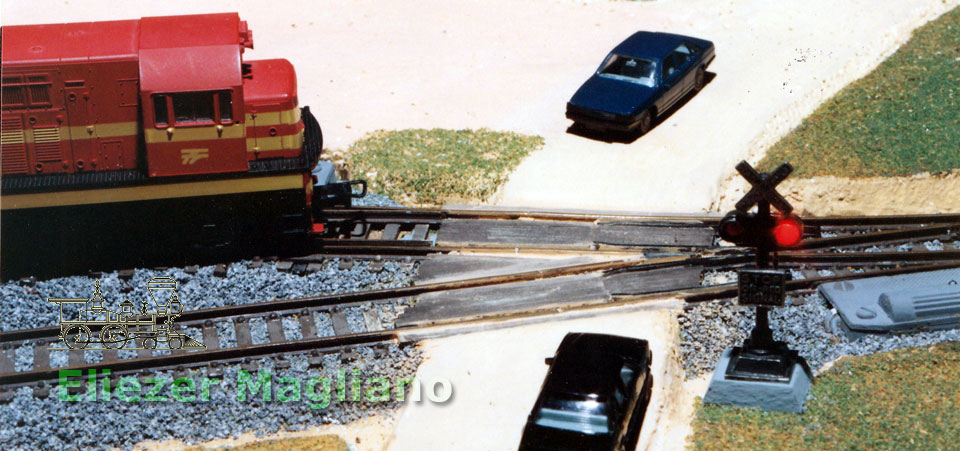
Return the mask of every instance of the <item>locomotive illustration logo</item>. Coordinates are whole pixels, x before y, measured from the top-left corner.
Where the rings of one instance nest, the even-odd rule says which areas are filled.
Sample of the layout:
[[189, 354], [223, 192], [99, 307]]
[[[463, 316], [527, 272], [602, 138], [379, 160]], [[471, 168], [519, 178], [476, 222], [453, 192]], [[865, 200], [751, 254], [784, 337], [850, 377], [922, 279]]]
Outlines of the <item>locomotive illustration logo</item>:
[[[205, 345], [189, 337], [175, 328], [173, 321], [182, 314], [183, 307], [178, 297], [176, 280], [168, 277], [154, 277], [146, 285], [155, 307], [154, 312], [148, 312], [148, 302], [142, 302], [138, 311], [134, 310], [134, 303], [127, 299], [120, 303], [120, 310], [116, 311], [105, 308], [99, 280], [95, 281], [95, 289], [91, 298], [48, 298], [48, 302], [60, 305], [60, 338], [66, 347], [50, 349], [85, 350], [130, 349], [144, 349], [199, 350], [206, 349]], [[64, 304], [81, 304], [76, 321], [64, 319]]]

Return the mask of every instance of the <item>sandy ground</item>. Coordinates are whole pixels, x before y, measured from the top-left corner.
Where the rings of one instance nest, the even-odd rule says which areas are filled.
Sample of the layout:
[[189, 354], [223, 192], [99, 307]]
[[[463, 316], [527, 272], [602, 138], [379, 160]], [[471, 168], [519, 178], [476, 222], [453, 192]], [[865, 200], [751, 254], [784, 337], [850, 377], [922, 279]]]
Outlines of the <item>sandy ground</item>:
[[[819, 177], [808, 179], [787, 179], [778, 188], [799, 214], [816, 216], [837, 215], [921, 214], [928, 213], [960, 213], [960, 169], [951, 173], [933, 175], [926, 173], [908, 177], [872, 177], [856, 179], [837, 177]], [[725, 184], [722, 196], [713, 207], [717, 211], [726, 211], [732, 209], [737, 201], [749, 188], [744, 181], [738, 179]]]
[[328, 425], [321, 427], [314, 427], [301, 431], [291, 432], [283, 431], [257, 438], [252, 432], [247, 432], [234, 439], [220, 439], [188, 446], [179, 440], [168, 440], [160, 442], [142, 442], [137, 444], [134, 449], [141, 447], [155, 451], [169, 451], [180, 450], [190, 446], [205, 449], [222, 449], [271, 440], [308, 437], [319, 437], [327, 435], [336, 435], [357, 449], [372, 450], [385, 448], [391, 437], [391, 433], [396, 422], [396, 412], [392, 415], [372, 416], [344, 425]]
[[682, 384], [682, 372], [677, 355], [678, 326], [675, 320], [677, 303], [666, 300], [653, 303], [607, 310], [588, 318], [559, 319], [543, 323], [427, 340], [421, 343], [427, 357], [416, 374], [419, 379], [447, 378], [454, 389], [453, 398], [445, 404], [408, 403], [401, 414], [389, 450], [423, 449], [436, 450], [501, 450], [516, 449], [528, 414], [537, 396], [547, 369], [543, 359], [552, 356], [564, 335], [569, 332], [597, 332], [642, 338], [650, 341], [654, 358], [651, 372], [654, 376], [654, 390], [642, 431], [638, 449], [682, 449], [693, 410], [693, 395], [701, 395], [695, 387]]
[[[485, 127], [536, 134], [546, 137], [546, 146], [525, 160], [494, 199], [497, 204], [652, 211], [706, 211], [719, 197], [718, 189], [740, 159], [758, 160], [765, 149], [842, 86], [866, 73], [905, 40], [913, 28], [960, 3], [940, 0], [798, 0], [771, 2], [764, 0], [667, 0], [655, 2], [472, 0], [426, 0], [413, 3], [397, 0], [339, 2], [302, 0], [268, 2], [215, 0], [201, 2], [181, 0], [135, 2], [36, 0], [2, 2], [3, 24], [136, 18], [140, 16], [237, 10], [251, 24], [256, 47], [246, 58], [288, 58], [298, 69], [301, 103], [310, 105], [323, 126], [328, 147], [343, 148], [366, 133], [377, 129]], [[666, 30], [712, 39], [719, 55], [710, 70], [717, 74], [705, 89], [648, 134], [631, 144], [609, 144], [566, 133], [565, 102], [615, 44], [637, 29]]]

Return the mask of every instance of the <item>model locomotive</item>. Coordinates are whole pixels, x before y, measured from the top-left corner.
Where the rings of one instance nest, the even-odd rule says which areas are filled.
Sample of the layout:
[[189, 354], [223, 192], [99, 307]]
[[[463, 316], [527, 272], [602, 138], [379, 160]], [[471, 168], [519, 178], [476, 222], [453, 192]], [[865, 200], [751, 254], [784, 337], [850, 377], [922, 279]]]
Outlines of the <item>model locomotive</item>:
[[272, 252], [300, 244], [310, 232], [323, 229], [313, 219], [324, 206], [350, 203], [352, 184], [364, 182], [334, 182], [330, 163], [318, 164], [322, 146], [321, 128], [307, 107], [298, 107], [295, 69], [287, 59], [243, 60], [244, 49], [253, 49], [252, 33], [236, 13], [228, 13], [86, 23], [10, 26], [2, 28], [2, 232], [2, 270], [6, 278], [17, 273], [46, 274], [95, 268], [105, 265], [148, 265], [161, 259], [175, 263], [205, 257], [220, 258], [227, 249], [249, 253]]

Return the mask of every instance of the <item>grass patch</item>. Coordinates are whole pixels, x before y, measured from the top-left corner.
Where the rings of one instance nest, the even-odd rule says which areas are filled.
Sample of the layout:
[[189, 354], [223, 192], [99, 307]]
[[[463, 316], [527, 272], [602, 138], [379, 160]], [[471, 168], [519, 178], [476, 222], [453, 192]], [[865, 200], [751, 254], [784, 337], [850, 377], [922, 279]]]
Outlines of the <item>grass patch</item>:
[[532, 151], [543, 145], [543, 138], [510, 132], [501, 132], [486, 130], [409, 129], [396, 131], [379, 131], [369, 134], [352, 145], [347, 154], [353, 177], [367, 179], [372, 190], [390, 197], [405, 204], [436, 205], [451, 202], [487, 200], [507, 178], [510, 172]]
[[783, 161], [790, 161], [796, 169], [795, 175], [805, 177], [824, 175], [847, 176], [902, 176], [925, 172], [949, 171], [960, 166], [960, 8], [955, 8], [937, 19], [914, 31], [910, 40], [869, 74], [845, 88], [823, 104], [798, 127], [771, 148], [759, 166], [764, 170], [770, 170]]
[[813, 399], [808, 401], [806, 413], [798, 415], [710, 405], [698, 407], [691, 444], [696, 450], [763, 449], [780, 450], [791, 449], [816, 450], [831, 449], [956, 449], [960, 435], [960, 389], [956, 386], [960, 378], [960, 343], [954, 342], [925, 348], [908, 349], [842, 360], [830, 370], [818, 377], [812, 387]]

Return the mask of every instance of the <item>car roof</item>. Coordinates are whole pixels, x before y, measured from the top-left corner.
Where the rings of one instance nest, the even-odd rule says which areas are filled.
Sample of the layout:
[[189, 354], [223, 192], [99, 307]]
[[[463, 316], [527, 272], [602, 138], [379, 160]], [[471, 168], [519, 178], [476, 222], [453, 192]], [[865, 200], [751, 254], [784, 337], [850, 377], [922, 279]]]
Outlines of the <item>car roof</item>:
[[647, 355], [648, 344], [645, 340], [611, 335], [584, 333], [570, 333], [564, 339], [558, 349], [545, 383], [545, 391], [578, 394], [596, 394], [602, 396], [610, 393], [614, 387], [625, 358], [630, 357], [642, 364]]
[[614, 53], [644, 58], [661, 59], [683, 42], [685, 41], [696, 42], [702, 42], [702, 40], [686, 36], [660, 32], [638, 31], [616, 46], [612, 51]]

